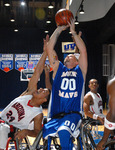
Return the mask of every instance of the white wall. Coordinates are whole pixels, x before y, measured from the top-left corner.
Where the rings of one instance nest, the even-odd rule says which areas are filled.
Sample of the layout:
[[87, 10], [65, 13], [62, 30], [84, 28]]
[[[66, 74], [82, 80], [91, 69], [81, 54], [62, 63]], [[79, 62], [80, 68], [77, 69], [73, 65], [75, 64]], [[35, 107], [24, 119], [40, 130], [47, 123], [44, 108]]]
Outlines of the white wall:
[[[80, 15], [78, 12], [78, 21], [82, 22], [87, 21], [96, 20], [101, 18], [105, 16], [109, 10], [115, 2], [115, 0], [84, 0], [84, 2], [83, 2], [85, 14], [84, 15]], [[72, 12], [74, 16], [75, 16], [78, 9], [82, 0], [73, 0], [71, 6], [69, 8]], [[66, 0], [63, 0], [62, 4], [62, 8], [65, 8], [66, 6]]]

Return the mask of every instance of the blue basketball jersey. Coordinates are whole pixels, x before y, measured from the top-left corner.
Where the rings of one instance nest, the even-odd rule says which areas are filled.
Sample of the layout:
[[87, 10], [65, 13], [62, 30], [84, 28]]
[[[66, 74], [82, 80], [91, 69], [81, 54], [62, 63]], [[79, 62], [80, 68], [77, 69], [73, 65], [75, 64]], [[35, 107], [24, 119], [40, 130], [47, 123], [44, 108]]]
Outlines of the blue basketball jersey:
[[84, 92], [84, 81], [82, 73], [80, 68], [78, 64], [75, 68], [71, 69], [69, 69], [66, 67], [60, 62], [59, 64], [59, 68], [58, 69], [55, 77], [53, 83], [52, 87], [52, 91], [49, 105], [48, 112], [48, 117], [51, 118], [55, 115], [61, 112], [65, 112], [67, 113], [71, 111], [77, 111], [81, 113], [82, 113], [82, 107]]

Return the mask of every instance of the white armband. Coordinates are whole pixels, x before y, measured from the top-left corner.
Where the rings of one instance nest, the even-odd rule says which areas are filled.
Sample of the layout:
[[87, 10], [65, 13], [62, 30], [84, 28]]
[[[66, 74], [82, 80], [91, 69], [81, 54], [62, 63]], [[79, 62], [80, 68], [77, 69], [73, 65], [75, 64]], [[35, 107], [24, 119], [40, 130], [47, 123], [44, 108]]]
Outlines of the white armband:
[[104, 125], [106, 128], [110, 130], [114, 130], [115, 128], [115, 123], [108, 121], [105, 117]]
[[80, 53], [74, 53], [74, 56], [78, 59], [79, 59]]
[[93, 119], [97, 120], [98, 115], [94, 114], [93, 115]]

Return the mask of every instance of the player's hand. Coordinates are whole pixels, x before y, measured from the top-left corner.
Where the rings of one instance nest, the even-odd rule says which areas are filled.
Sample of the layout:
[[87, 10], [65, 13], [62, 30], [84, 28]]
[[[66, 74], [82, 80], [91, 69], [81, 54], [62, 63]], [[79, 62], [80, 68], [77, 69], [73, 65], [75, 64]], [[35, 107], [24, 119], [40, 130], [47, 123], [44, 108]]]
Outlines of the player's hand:
[[47, 64], [45, 64], [44, 69], [45, 73], [49, 73], [50, 71], [50, 66]]
[[96, 150], [104, 150], [106, 148], [104, 147], [105, 141], [103, 140], [101, 140], [98, 144], [96, 148]]
[[16, 139], [17, 138], [22, 141], [24, 137], [25, 138], [27, 134], [27, 133], [25, 129], [20, 131], [19, 131], [15, 133], [15, 141]]
[[61, 25], [63, 26], [58, 26], [57, 28], [60, 33], [65, 30], [70, 26], [68, 25]]
[[99, 115], [97, 119], [101, 122], [102, 126], [104, 123], [104, 118], [101, 118]]
[[75, 32], [75, 19], [71, 19], [69, 23], [68, 21], [68, 24], [70, 28], [70, 32], [73, 33]]
[[44, 53], [45, 52], [47, 47], [47, 44], [49, 40], [49, 35], [47, 34], [45, 39], [43, 39], [43, 44], [44, 42], [43, 48]]
[[78, 36], [81, 37], [82, 33], [83, 32], [79, 31]]

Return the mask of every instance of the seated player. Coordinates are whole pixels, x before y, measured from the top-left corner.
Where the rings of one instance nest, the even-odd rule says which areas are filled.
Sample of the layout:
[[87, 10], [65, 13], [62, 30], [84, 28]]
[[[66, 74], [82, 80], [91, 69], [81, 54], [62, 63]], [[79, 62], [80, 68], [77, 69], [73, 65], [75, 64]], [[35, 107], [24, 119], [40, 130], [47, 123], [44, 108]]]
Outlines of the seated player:
[[[52, 88], [51, 97], [49, 105], [48, 115], [51, 119], [48, 123], [44, 125], [43, 130], [43, 137], [46, 138], [52, 136], [58, 135], [60, 139], [61, 145], [62, 150], [72, 150], [73, 146], [72, 141], [72, 136], [78, 136], [74, 134], [77, 129], [80, 125], [81, 121], [81, 116], [78, 114], [82, 113], [82, 107], [84, 90], [84, 86], [87, 70], [87, 53], [85, 45], [79, 34], [78, 35], [75, 31], [75, 27], [74, 20], [71, 20], [71, 23], [69, 23], [70, 29], [71, 32], [76, 44], [79, 49], [80, 54], [79, 58], [79, 62], [76, 58], [74, 54], [70, 54], [66, 57], [64, 61], [64, 65], [59, 61], [55, 51], [54, 48], [56, 42], [58, 37], [64, 29], [65, 30], [66, 30], [68, 26], [58, 26], [52, 35], [48, 43], [47, 47], [47, 51], [49, 59], [50, 64], [53, 69], [53, 81]], [[59, 118], [58, 117], [60, 113], [66, 114], [63, 117]]]
[[104, 124], [104, 119], [105, 117], [103, 113], [103, 102], [101, 97], [99, 93], [98, 92], [99, 85], [97, 80], [95, 79], [91, 79], [89, 82], [89, 86], [90, 90], [84, 97], [84, 101], [83, 106], [84, 112], [87, 117], [97, 120], [99, 120], [101, 124]]
[[[17, 128], [21, 129], [21, 131], [16, 132], [15, 135], [15, 139], [17, 138], [20, 140], [27, 136], [36, 137], [42, 127], [42, 121], [43, 117], [42, 108], [41, 104], [42, 104], [47, 101], [47, 98], [49, 94], [49, 90], [46, 88], [42, 89], [44, 88], [37, 89], [37, 84], [41, 74], [44, 68], [45, 61], [46, 59], [47, 53], [45, 49], [47, 43], [49, 39], [49, 37], [47, 34], [46, 39], [44, 39], [44, 51], [36, 67], [33, 75], [28, 84], [27, 90], [20, 95], [20, 96], [16, 98], [2, 111], [0, 115], [1, 119], [8, 123], [9, 124], [3, 123], [1, 123], [0, 126], [0, 150], [4, 150], [6, 147], [7, 140], [8, 138], [8, 134], [10, 131], [10, 126], [8, 125], [12, 125]], [[30, 130], [28, 127], [33, 120], [34, 124], [34, 128]]]

